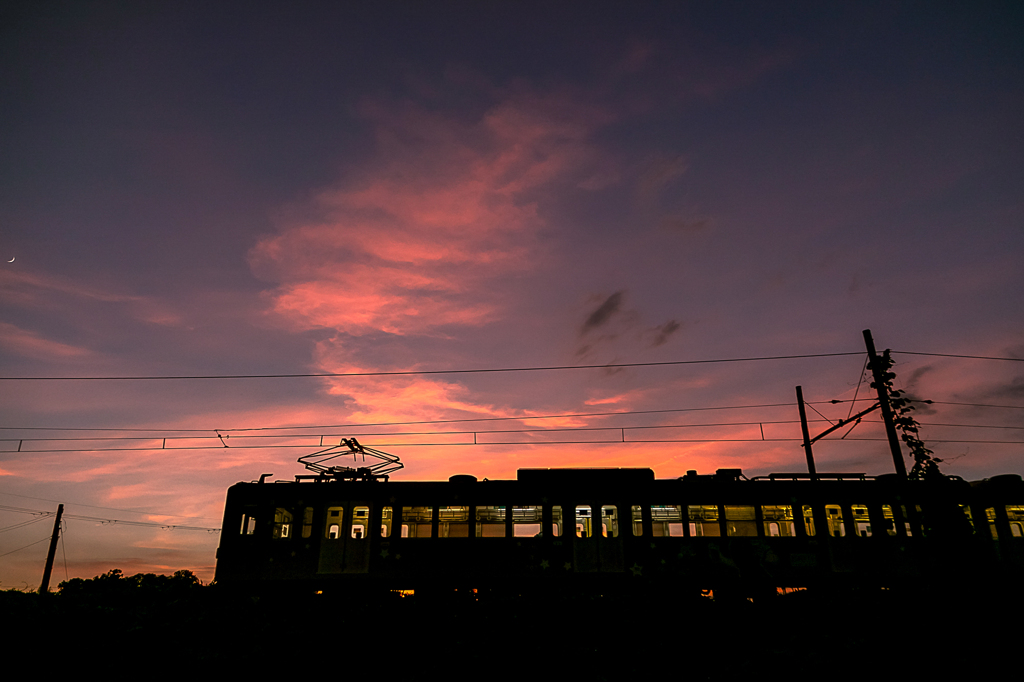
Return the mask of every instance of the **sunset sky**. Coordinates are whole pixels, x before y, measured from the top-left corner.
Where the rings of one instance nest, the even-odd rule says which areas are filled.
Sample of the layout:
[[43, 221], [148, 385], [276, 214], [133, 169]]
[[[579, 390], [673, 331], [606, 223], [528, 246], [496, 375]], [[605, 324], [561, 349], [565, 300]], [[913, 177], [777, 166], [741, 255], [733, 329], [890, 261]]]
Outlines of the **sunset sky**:
[[[1019, 3], [163, 3], [10, 3], [0, 13], [0, 510], [0, 589], [38, 586], [52, 518], [27, 514], [66, 504], [67, 531], [52, 578], [188, 569], [212, 579], [218, 533], [162, 525], [219, 529], [227, 486], [271, 472], [284, 480], [305, 471], [294, 460], [346, 435], [402, 457], [398, 480], [445, 479], [455, 473], [510, 479], [521, 466], [644, 466], [663, 478], [738, 466], [748, 475], [805, 470], [793, 387], [814, 402], [868, 397], [861, 331], [872, 329], [878, 349], [894, 348], [898, 386], [935, 404], [917, 409], [923, 436], [948, 473], [971, 479], [1024, 470], [1024, 365], [1014, 360], [975, 360], [907, 354], [911, 351], [1024, 359], [1024, 7]], [[94, 381], [11, 379], [25, 377], [260, 375], [601, 365], [855, 352], [805, 359], [550, 371], [321, 378]], [[888, 473], [893, 465], [876, 415], [842, 441], [815, 446], [819, 470]], [[846, 418], [852, 403], [814, 405], [828, 419]], [[490, 434], [484, 431], [580, 427], [609, 430]]]

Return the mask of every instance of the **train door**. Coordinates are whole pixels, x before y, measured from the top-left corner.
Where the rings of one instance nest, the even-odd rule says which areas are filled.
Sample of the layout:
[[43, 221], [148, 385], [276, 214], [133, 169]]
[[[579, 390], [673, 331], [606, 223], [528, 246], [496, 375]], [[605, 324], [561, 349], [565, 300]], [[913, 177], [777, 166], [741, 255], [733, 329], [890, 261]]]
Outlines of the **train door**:
[[621, 535], [622, 531], [627, 530], [620, 522], [619, 507], [615, 505], [603, 505], [601, 508], [600, 529], [596, 529], [599, 550], [600, 572], [620, 572], [624, 571], [623, 560], [623, 540]]
[[346, 523], [345, 511], [352, 507], [340, 504], [335, 504], [327, 507], [324, 512], [325, 518], [323, 536], [320, 540], [320, 554], [318, 568], [318, 573], [343, 573], [345, 542]]
[[356, 504], [352, 505], [347, 536], [345, 540], [343, 569], [343, 573], [367, 573], [369, 568], [370, 546], [370, 508], [368, 504]]
[[323, 536], [320, 542], [320, 552], [318, 572], [322, 574], [355, 573], [367, 573], [369, 568], [371, 523], [370, 507], [368, 503], [362, 502], [344, 504], [339, 503], [326, 507]]
[[598, 545], [594, 527], [594, 505], [578, 504], [575, 508], [575, 532], [576, 536], [573, 542], [574, 566], [577, 572], [596, 572], [600, 570], [600, 561]]

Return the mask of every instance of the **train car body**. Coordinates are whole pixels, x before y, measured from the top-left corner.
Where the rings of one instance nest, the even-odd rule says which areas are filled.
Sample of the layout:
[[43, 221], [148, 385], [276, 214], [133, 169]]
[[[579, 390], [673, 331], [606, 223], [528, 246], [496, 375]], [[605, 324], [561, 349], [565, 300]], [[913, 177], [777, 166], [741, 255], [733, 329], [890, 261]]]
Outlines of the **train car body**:
[[651, 469], [520, 469], [515, 480], [477, 480], [471, 476], [453, 476], [447, 483], [373, 480], [308, 480], [238, 483], [228, 490], [216, 575], [217, 584], [251, 588], [351, 593], [355, 590], [629, 590], [637, 589], [733, 591], [746, 594], [814, 586], [892, 586], [923, 581], [1016, 580], [1024, 567], [1024, 485], [1020, 476], [1008, 475], [973, 483], [951, 478], [934, 481], [906, 481], [893, 476], [870, 477], [858, 474], [774, 475], [745, 480], [738, 469], [658, 481]]

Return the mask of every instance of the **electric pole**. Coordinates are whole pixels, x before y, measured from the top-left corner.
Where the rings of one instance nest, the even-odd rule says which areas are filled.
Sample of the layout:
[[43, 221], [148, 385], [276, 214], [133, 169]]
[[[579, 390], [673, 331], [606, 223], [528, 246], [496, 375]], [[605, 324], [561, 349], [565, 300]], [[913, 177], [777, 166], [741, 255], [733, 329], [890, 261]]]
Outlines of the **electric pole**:
[[48, 592], [53, 562], [59, 535], [61, 519], [63, 511], [63, 504], [59, 504], [55, 519], [42, 581], [39, 590], [39, 594], [44, 594]]
[[796, 390], [797, 400], [802, 429], [803, 441], [808, 469], [812, 481], [817, 479], [815, 466], [812, 451], [812, 442], [809, 433], [808, 424], [802, 392], [802, 387], [797, 385]]
[[896, 472], [902, 479], [907, 480], [907, 472], [904, 461], [883, 376], [883, 369], [876, 351], [870, 329], [863, 332], [869, 358], [869, 367], [871, 368], [877, 392], [883, 420]]

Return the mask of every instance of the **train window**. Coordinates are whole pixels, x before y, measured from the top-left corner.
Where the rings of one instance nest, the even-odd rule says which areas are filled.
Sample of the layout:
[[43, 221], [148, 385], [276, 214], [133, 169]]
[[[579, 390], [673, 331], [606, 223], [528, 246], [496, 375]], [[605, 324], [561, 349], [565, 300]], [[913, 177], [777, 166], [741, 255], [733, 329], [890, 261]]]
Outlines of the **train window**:
[[305, 507], [303, 514], [303, 520], [301, 533], [303, 538], [307, 538], [311, 537], [314, 512], [313, 507]]
[[542, 506], [515, 506], [513, 509], [513, 535], [516, 537], [537, 537], [541, 535], [542, 523]]
[[757, 537], [757, 530], [755, 516], [755, 508], [752, 506], [732, 506], [726, 505], [725, 510], [727, 531], [727, 535], [741, 537]]
[[563, 524], [562, 519], [562, 509], [560, 505], [556, 505], [552, 507], [552, 533], [553, 537], [561, 537]]
[[828, 530], [830, 535], [834, 537], [842, 537], [846, 535], [845, 525], [843, 521], [841, 507], [838, 505], [825, 505], [825, 510]]
[[996, 519], [995, 508], [990, 507], [985, 509], [986, 518], [991, 535], [994, 540], [998, 540], [999, 538], [996, 526]]
[[677, 537], [683, 537], [683, 519], [681, 506], [677, 505], [651, 505], [652, 525], [652, 533], [654, 537], [664, 537], [668, 536]]
[[791, 505], [762, 505], [762, 513], [765, 537], [791, 537], [795, 535], [795, 530]]
[[255, 519], [256, 509], [254, 506], [248, 506], [243, 509], [242, 521], [240, 530], [240, 534], [245, 535], [252, 535], [255, 533], [256, 523], [256, 517]]
[[469, 506], [443, 506], [439, 508], [439, 537], [469, 537]]
[[866, 505], [854, 504], [851, 507], [854, 523], [856, 527], [856, 535], [860, 537], [869, 537], [873, 534], [870, 522], [868, 509]]
[[343, 507], [329, 507], [327, 511], [325, 530], [325, 536], [327, 539], [334, 540], [340, 539], [341, 535], [341, 527], [344, 509]]
[[886, 533], [890, 536], [895, 536], [897, 533], [891, 505], [885, 504], [882, 507], [882, 514], [885, 525]]
[[605, 505], [601, 507], [602, 535], [605, 537], [618, 537], [618, 521], [617, 508], [613, 505]]
[[292, 518], [292, 513], [288, 510], [284, 508], [276, 508], [274, 520], [272, 538], [283, 540], [289, 538], [291, 534]]
[[389, 507], [383, 507], [382, 514], [381, 537], [386, 538], [390, 537], [391, 534], [393, 515], [392, 507], [388, 506]]
[[505, 537], [506, 506], [478, 506], [476, 509], [476, 537]]
[[[906, 506], [901, 504], [901, 509], [904, 521], [905, 530], [907, 538], [913, 536], [913, 529], [911, 524], [908, 519], [909, 519]], [[915, 505], [916, 511], [919, 516], [921, 512], [921, 508], [919, 505]], [[994, 526], [993, 529], [994, 532]]]
[[688, 505], [688, 512], [690, 531], [691, 537], [717, 537], [721, 536], [720, 529], [718, 511], [717, 505]]
[[1012, 537], [1017, 538], [1024, 537], [1024, 506], [1020, 505], [1007, 505], [1006, 509]]
[[369, 507], [365, 506], [357, 506], [353, 508], [351, 528], [351, 538], [359, 540], [367, 538], [367, 532], [369, 517]]
[[961, 504], [959, 506], [963, 515], [966, 520], [971, 533], [972, 535], [976, 532], [971, 511], [970, 506]]
[[588, 538], [593, 537], [592, 516], [592, 511], [590, 505], [581, 505], [576, 507], [576, 536], [582, 538]]
[[643, 536], [642, 513], [642, 508], [638, 505], [632, 505], [631, 510], [632, 528], [633, 536], [638, 537]]
[[433, 508], [428, 506], [402, 507], [402, 519], [403, 523], [401, 529], [402, 537], [417, 538], [430, 538], [432, 533]]
[[805, 531], [806, 535], [809, 537], [814, 537], [816, 533], [813, 511], [811, 505], [802, 505], [802, 513]]

